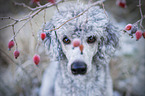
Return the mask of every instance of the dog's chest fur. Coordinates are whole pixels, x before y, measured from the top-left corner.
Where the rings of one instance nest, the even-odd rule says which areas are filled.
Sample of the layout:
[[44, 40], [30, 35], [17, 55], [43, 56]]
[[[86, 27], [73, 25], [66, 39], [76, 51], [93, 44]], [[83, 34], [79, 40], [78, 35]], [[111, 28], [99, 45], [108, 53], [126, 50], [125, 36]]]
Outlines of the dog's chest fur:
[[99, 69], [98, 70], [95, 64], [93, 64], [93, 67], [92, 72], [88, 73], [85, 77], [81, 76], [77, 78], [77, 77], [73, 76], [75, 77], [69, 76], [70, 74], [66, 71], [65, 66], [65, 64], [61, 64], [58, 69], [57, 72], [58, 70], [56, 77], [55, 83], [54, 83], [55, 85], [54, 90], [55, 88], [54, 93], [55, 95], [53, 96], [107, 96], [105, 95], [108, 89], [107, 88], [107, 84], [105, 72], [103, 67]]

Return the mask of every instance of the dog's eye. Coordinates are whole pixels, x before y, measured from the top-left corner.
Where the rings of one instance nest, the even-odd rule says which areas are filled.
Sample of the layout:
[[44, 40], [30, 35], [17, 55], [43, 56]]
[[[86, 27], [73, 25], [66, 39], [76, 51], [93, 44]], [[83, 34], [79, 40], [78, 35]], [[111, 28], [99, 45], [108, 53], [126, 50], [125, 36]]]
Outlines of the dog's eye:
[[90, 36], [89, 38], [88, 36], [87, 43], [94, 43], [96, 41], [96, 37], [94, 36]]
[[69, 37], [65, 37], [64, 36], [63, 41], [65, 44], [70, 44], [71, 43], [70, 39], [67, 38]]

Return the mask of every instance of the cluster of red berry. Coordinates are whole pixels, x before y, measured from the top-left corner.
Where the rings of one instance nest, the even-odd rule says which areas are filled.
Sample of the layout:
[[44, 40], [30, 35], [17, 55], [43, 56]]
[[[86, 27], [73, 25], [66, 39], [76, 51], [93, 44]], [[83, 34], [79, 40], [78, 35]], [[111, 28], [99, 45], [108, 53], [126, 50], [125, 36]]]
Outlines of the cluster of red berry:
[[[10, 40], [8, 44], [8, 48], [10, 51], [12, 47], [13, 48], [15, 44], [13, 40], [12, 40], [11, 41]], [[16, 49], [13, 54], [14, 54], [15, 59], [17, 59], [19, 57], [20, 53], [17, 49]]]
[[133, 39], [133, 34], [135, 34], [136, 38], [136, 40], [138, 40], [143, 36], [145, 40], [145, 32], [142, 31], [137, 29], [137, 27], [132, 25], [133, 24], [127, 24], [125, 27], [124, 33], [125, 32], [126, 32], [131, 36], [132, 36]]
[[[37, 66], [39, 64], [40, 60], [40, 56], [36, 54], [33, 56], [33, 61]], [[10, 40], [8, 44], [8, 48], [10, 51], [12, 47], [13, 48], [15, 44], [14, 40]], [[19, 57], [20, 53], [17, 49], [16, 49], [13, 54], [14, 54], [15, 59], [17, 59]], [[46, 36], [46, 33], [41, 33], [41, 35], [40, 35], [42, 40], [44, 40]]]

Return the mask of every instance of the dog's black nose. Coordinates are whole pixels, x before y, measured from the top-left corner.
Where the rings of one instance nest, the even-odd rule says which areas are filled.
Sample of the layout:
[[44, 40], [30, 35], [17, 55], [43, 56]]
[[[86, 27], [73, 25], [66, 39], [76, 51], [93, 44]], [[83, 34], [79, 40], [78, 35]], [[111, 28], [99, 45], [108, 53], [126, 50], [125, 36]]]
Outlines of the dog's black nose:
[[71, 70], [74, 75], [79, 75], [77, 74], [84, 75], [86, 73], [87, 69], [87, 65], [83, 62], [78, 61], [73, 63], [72, 62], [71, 69]]

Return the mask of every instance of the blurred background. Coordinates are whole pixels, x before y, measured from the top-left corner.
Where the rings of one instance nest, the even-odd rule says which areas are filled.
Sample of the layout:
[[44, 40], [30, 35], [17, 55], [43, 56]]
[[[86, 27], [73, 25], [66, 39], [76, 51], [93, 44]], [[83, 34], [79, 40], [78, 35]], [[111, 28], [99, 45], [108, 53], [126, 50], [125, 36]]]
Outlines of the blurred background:
[[[56, 7], [46, 8], [46, 13], [43, 11], [38, 14], [29, 22], [24, 26], [16, 37], [18, 48], [19, 52], [20, 50], [20, 55], [18, 59], [14, 59], [13, 53], [15, 49], [15, 47], [10, 51], [8, 51], [8, 42], [12, 39], [13, 35], [12, 27], [7, 28], [0, 30], [0, 96], [38, 96], [39, 89], [41, 82], [42, 77], [45, 70], [49, 65], [49, 55], [42, 42], [38, 37], [39, 37], [38, 31], [42, 29], [42, 25], [45, 21], [49, 21], [54, 14]], [[128, 34], [121, 32], [120, 41], [120, 47], [116, 52], [110, 63], [110, 67], [111, 75], [113, 80], [114, 96], [145, 96], [145, 39], [141, 38], [138, 42], [135, 38], [131, 38]], [[117, 5], [115, 0], [106, 0], [104, 3], [105, 9], [108, 15], [112, 22], [118, 26], [120, 30], [125, 28], [126, 24], [130, 23], [132, 24], [136, 22], [137, 20], [142, 19], [137, 5], [139, 5], [138, 0], [126, 0], [127, 7], [123, 8]], [[22, 18], [29, 14], [30, 10], [21, 6], [14, 5], [14, 2], [22, 2], [32, 7], [36, 7], [38, 5], [30, 0], [0, 0], [0, 17], [12, 17], [18, 19]], [[36, 66], [33, 62], [33, 57], [36, 53], [40, 55], [41, 58], [39, 66]], [[14, 22], [9, 19], [4, 20], [0, 19], [0, 28]], [[26, 21], [19, 23], [15, 25], [15, 31], [17, 32]], [[145, 15], [145, 0], [141, 0], [142, 7], [142, 11]], [[42, 5], [49, 2], [46, 0], [40, 0]], [[87, 0], [80, 0], [86, 3], [89, 1]], [[64, 0], [65, 2], [70, 1], [76, 1], [74, 0]], [[143, 25], [145, 28], [145, 20], [143, 20]], [[93, 3], [97, 0], [92, 0]], [[45, 19], [43, 18], [45, 13]], [[58, 7], [59, 9], [59, 4]]]

